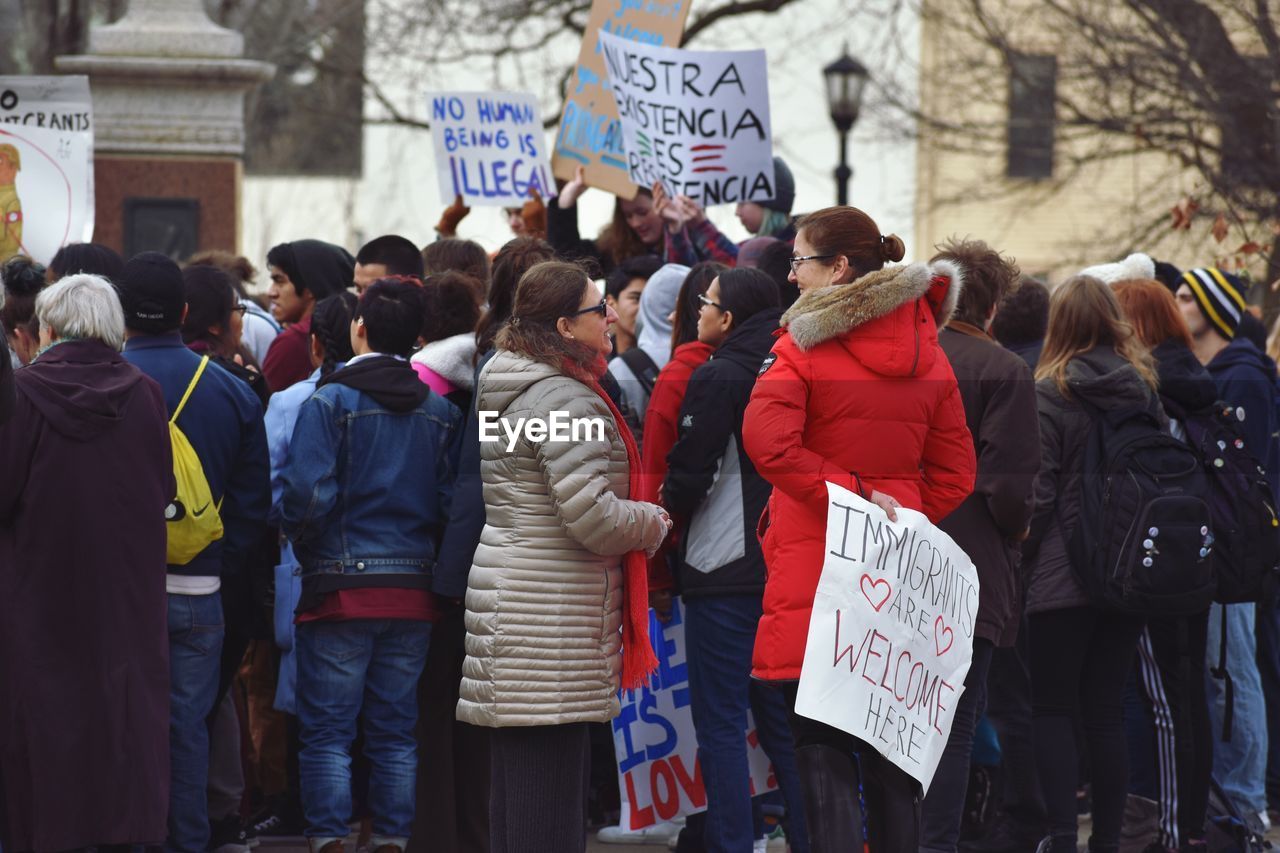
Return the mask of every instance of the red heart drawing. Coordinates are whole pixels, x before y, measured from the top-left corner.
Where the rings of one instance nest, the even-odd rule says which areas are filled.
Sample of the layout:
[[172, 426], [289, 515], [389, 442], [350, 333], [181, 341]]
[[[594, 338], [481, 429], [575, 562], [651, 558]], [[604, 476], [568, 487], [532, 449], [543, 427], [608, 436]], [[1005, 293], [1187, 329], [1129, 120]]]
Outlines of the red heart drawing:
[[[938, 616], [935, 620], [934, 626], [935, 640], [935, 646], [939, 657], [945, 654], [952, 646], [954, 642], [954, 633], [951, 627], [945, 627], [942, 616]], [[942, 642], [944, 637], [946, 641], [944, 646]]]
[[[885, 579], [872, 580], [869, 575], [863, 574], [860, 581], [860, 588], [863, 594], [871, 604], [876, 612], [879, 612], [892, 595], [892, 589], [890, 583]], [[883, 597], [878, 602], [868, 590], [868, 586], [877, 591], [883, 586], [884, 592]]]

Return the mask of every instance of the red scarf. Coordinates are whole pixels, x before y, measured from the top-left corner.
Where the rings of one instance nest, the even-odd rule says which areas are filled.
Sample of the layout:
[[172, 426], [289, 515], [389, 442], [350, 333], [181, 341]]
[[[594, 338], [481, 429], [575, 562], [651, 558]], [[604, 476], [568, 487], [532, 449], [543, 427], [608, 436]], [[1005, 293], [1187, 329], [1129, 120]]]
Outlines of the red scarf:
[[[643, 549], [626, 553], [622, 560], [624, 584], [621, 686], [625, 689], [635, 689], [647, 684], [649, 675], [657, 668], [658, 662], [649, 639], [648, 631], [649, 619], [647, 558]], [[622, 414], [598, 382], [593, 380], [589, 385], [608, 405], [626, 449], [629, 469], [629, 500], [641, 500], [642, 461], [635, 440]]]

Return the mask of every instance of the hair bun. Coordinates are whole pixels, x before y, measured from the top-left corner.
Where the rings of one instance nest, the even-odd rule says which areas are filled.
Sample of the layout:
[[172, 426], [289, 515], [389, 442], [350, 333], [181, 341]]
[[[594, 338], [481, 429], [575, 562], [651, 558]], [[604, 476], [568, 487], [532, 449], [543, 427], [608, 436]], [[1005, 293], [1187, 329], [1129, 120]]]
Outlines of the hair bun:
[[18, 255], [7, 260], [0, 269], [0, 279], [5, 290], [16, 296], [35, 296], [45, 285], [45, 267], [26, 256]]
[[901, 261], [905, 256], [905, 245], [901, 239], [897, 235], [891, 234], [881, 236], [881, 256], [884, 261], [893, 262]]

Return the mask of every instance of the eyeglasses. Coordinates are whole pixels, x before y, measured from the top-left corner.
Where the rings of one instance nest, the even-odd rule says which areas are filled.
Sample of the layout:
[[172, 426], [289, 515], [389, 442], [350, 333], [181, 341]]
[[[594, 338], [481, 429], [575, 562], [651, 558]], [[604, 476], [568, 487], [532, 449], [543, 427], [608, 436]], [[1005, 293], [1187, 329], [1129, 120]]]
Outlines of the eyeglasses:
[[799, 256], [790, 256], [789, 261], [790, 267], [793, 272], [797, 270], [799, 265], [803, 262], [811, 260], [822, 260], [837, 257], [833, 254], [823, 254], [821, 255]]
[[704, 295], [699, 294], [697, 298], [702, 305], [708, 306], [712, 306], [723, 312], [726, 310], [720, 303], [713, 301]]
[[589, 313], [599, 313], [601, 317], [607, 317], [608, 306], [607, 302], [607, 298], [601, 300], [598, 304], [587, 308], [581, 309], [567, 316], [574, 317]]
[[242, 316], [246, 314], [248, 310], [248, 306], [242, 303], [238, 303], [232, 307], [232, 311], [241, 314]]

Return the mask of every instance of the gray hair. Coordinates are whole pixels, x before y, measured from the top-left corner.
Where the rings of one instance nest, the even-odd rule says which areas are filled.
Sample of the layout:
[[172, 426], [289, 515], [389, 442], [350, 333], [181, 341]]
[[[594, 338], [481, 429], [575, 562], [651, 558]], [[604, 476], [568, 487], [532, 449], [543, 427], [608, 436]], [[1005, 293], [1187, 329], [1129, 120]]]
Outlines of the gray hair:
[[35, 311], [41, 330], [50, 328], [62, 339], [97, 339], [118, 351], [123, 347], [125, 329], [123, 311], [114, 287], [101, 276], [82, 273], [66, 277], [40, 291], [36, 299]]

